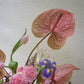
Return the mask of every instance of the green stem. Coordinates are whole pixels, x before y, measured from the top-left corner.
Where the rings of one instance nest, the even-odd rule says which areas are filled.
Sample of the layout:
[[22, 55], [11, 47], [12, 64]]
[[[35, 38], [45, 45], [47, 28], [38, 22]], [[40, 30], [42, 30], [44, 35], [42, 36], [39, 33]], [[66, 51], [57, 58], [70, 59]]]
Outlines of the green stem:
[[13, 57], [12, 59], [13, 53], [12, 54], [11, 52], [10, 61], [13, 61]]
[[51, 33], [50, 31], [47, 35], [42, 38], [32, 50], [30, 53], [25, 65], [28, 65], [28, 62], [33, 52], [37, 47], [47, 36], [51, 34]]

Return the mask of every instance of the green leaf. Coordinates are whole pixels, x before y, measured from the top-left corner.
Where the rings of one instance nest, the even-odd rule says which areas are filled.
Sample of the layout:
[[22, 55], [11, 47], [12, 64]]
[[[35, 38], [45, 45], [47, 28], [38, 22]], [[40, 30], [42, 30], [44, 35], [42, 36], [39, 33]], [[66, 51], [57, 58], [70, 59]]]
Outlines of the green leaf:
[[21, 39], [20, 39], [15, 45], [12, 51], [12, 54], [20, 47]]
[[16, 73], [17, 68], [18, 66], [18, 62], [12, 61], [10, 61], [9, 66], [9, 67], [12, 71], [13, 74]]

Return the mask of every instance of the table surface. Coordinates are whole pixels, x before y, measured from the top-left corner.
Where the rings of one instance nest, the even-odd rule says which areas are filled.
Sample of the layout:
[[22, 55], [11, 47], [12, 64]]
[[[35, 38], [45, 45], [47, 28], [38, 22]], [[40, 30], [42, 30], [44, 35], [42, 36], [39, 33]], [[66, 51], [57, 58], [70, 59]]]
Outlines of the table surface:
[[[55, 60], [57, 63], [57, 65], [60, 65], [68, 63], [73, 64], [81, 69], [80, 71], [74, 71], [74, 73], [72, 79], [71, 78], [72, 84], [83, 84], [84, 80], [84, 26], [84, 0], [0, 0], [0, 49], [1, 49], [5, 52], [6, 56], [6, 66], [9, 63], [10, 57], [11, 52], [14, 45], [22, 35], [24, 32], [25, 28], [27, 28], [27, 33], [29, 36], [29, 40], [27, 44], [22, 46], [21, 48], [17, 50], [13, 57], [14, 59], [15, 60], [19, 62], [19, 66], [20, 65], [24, 66], [26, 60], [31, 50], [40, 39], [34, 37], [31, 31], [31, 26], [33, 21], [36, 17], [37, 16], [41, 13], [47, 10], [55, 8], [59, 8], [67, 10], [73, 13], [75, 17], [76, 25], [75, 31], [73, 36], [68, 38], [66, 42], [66, 43], [62, 49], [58, 50], [52, 50], [51, 55], [55, 56]], [[44, 48], [50, 49], [46, 43], [47, 39], [39, 46]]]

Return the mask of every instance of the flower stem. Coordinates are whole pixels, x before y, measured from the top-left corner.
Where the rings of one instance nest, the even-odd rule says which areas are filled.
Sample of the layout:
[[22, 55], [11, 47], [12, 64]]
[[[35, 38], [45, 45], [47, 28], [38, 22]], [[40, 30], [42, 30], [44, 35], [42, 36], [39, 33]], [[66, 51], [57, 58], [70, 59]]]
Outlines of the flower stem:
[[13, 55], [18, 48], [22, 46], [22, 43], [20, 43], [14, 52], [12, 52], [10, 57], [10, 61], [13, 61]]
[[7, 74], [10, 78], [10, 75], [6, 70], [4, 67], [3, 69]]
[[32, 50], [30, 53], [25, 65], [28, 65], [28, 62], [33, 52], [37, 47], [47, 36], [51, 34], [51, 32], [50, 32], [40, 40]]

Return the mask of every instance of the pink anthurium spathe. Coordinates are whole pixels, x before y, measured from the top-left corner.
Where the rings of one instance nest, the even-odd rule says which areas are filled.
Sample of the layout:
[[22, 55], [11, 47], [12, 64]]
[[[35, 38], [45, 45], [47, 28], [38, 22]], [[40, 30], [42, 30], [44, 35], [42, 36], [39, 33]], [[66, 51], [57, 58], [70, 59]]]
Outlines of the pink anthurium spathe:
[[[51, 84], [67, 84], [69, 81], [71, 79], [73, 70], [81, 70], [73, 65], [69, 64], [65, 64], [63, 65], [57, 66], [57, 70], [55, 71], [54, 76], [53, 75], [50, 79], [46, 79], [44, 83], [44, 84], [48, 84], [46, 83]], [[51, 80], [52, 80], [52, 81], [51, 82]]]
[[51, 32], [51, 34], [47, 42], [48, 42], [48, 45], [53, 49], [59, 49], [65, 44], [67, 37], [72, 36], [75, 28], [75, 21], [72, 13], [69, 12], [65, 10], [61, 9], [53, 9], [49, 10], [39, 15], [34, 21], [32, 25], [32, 30], [33, 34], [37, 37], [41, 37], [40, 38], [45, 36], [49, 33]]
[[5, 72], [3, 70], [4, 66], [3, 62], [4, 63], [6, 59], [6, 57], [3, 51], [0, 49], [0, 79], [1, 79], [5, 76]]

